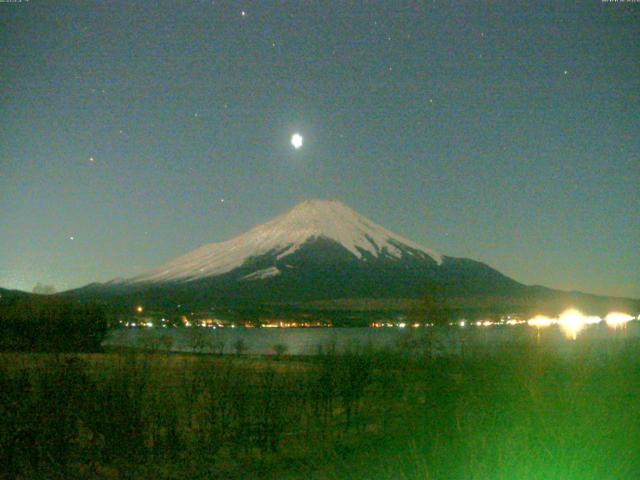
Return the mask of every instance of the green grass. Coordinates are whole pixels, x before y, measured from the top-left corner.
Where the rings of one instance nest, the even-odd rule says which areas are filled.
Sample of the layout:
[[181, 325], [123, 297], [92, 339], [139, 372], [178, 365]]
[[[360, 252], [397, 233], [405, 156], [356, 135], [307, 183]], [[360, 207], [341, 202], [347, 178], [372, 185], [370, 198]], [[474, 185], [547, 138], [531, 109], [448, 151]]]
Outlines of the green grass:
[[591, 350], [588, 342], [575, 341], [569, 354], [561, 356], [546, 347], [533, 344], [513, 344], [489, 354], [478, 352], [466, 356], [431, 358], [416, 345], [410, 351], [361, 351], [343, 355], [329, 353], [306, 359], [231, 358], [175, 354], [114, 353], [86, 355], [5, 354], [0, 357], [0, 443], [4, 478], [143, 478], [422, 479], [640, 479], [640, 343], [616, 337], [605, 349]]

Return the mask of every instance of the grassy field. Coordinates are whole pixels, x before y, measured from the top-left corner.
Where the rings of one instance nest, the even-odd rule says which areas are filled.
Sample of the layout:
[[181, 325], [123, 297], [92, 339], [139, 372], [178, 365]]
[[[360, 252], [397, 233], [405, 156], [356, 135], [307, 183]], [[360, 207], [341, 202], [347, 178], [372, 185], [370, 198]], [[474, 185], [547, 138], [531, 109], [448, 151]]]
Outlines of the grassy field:
[[356, 351], [343, 355], [327, 352], [312, 358], [257, 358], [129, 352], [82, 355], [10, 354], [0, 355], [0, 452], [3, 478], [216, 479], [272, 478], [291, 479], [640, 479], [640, 343], [619, 337], [597, 350], [578, 338], [570, 354], [561, 356], [541, 345], [524, 343], [508, 345], [491, 355], [478, 352], [464, 356], [431, 358], [420, 345], [410, 344], [401, 351]]

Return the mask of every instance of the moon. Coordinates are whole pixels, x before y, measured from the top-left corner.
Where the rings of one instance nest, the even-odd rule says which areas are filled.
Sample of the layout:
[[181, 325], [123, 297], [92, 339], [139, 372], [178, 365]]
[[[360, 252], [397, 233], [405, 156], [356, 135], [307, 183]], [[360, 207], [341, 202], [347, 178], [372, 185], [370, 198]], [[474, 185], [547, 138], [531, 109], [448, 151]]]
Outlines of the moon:
[[300, 149], [303, 145], [303, 136], [298, 133], [294, 133], [291, 138], [291, 144], [296, 150]]

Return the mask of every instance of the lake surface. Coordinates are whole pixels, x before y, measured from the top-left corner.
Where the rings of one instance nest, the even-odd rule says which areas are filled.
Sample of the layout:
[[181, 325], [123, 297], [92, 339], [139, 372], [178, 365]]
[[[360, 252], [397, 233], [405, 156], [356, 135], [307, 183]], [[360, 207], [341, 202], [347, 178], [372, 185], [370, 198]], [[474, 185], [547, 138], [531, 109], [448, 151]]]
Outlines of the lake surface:
[[217, 351], [224, 345], [223, 353], [230, 354], [235, 352], [234, 346], [240, 339], [245, 344], [247, 354], [273, 355], [275, 345], [285, 345], [287, 355], [316, 355], [319, 350], [334, 349], [339, 352], [369, 348], [395, 348], [418, 351], [430, 342], [435, 353], [446, 354], [458, 354], [476, 351], [490, 351], [510, 343], [535, 343], [547, 345], [561, 352], [574, 351], [576, 344], [585, 345], [605, 351], [623, 339], [640, 338], [640, 322], [634, 321], [619, 329], [612, 329], [604, 323], [586, 326], [577, 334], [577, 340], [570, 339], [558, 326], [539, 329], [526, 325], [497, 325], [486, 327], [470, 326], [462, 327], [378, 328], [225, 328], [211, 329], [198, 327], [184, 328], [124, 328], [111, 331], [104, 343], [105, 346], [157, 348], [168, 348], [174, 351], [193, 351], [196, 344], [206, 344], [202, 351]]

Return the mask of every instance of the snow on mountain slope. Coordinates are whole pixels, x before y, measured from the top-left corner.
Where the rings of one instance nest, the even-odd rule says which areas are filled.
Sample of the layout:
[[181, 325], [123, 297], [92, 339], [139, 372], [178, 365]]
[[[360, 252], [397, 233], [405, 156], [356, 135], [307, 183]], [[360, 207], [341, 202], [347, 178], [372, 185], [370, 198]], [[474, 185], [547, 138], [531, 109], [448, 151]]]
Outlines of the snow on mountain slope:
[[259, 270], [241, 278], [241, 280], [259, 280], [268, 278], [276, 276], [280, 274], [280, 270], [277, 267], [273, 266], [265, 269]]
[[[285, 213], [266, 223], [255, 227], [244, 234], [224, 242], [205, 245], [183, 256], [179, 257], [160, 268], [130, 280], [135, 283], [196, 280], [229, 272], [240, 266], [249, 258], [271, 253], [276, 254], [279, 259], [294, 253], [307, 241], [314, 238], [326, 238], [337, 242], [359, 259], [367, 252], [375, 257], [385, 254], [394, 258], [401, 258], [404, 253], [430, 256], [438, 263], [442, 261], [441, 256], [374, 223], [338, 201], [309, 200], [302, 203]], [[271, 268], [267, 272], [255, 272], [256, 278], [264, 278], [278, 274]]]

